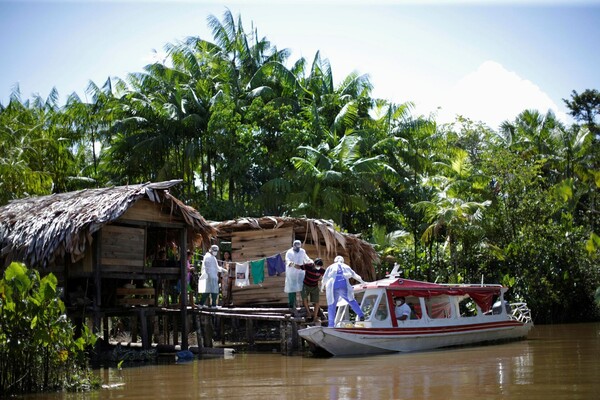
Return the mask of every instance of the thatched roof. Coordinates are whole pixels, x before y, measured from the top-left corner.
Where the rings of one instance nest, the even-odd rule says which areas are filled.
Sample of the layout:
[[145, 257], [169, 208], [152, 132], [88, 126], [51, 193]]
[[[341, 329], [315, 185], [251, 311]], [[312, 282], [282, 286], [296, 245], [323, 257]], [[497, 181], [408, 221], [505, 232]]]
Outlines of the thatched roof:
[[169, 194], [168, 189], [182, 181], [173, 180], [164, 182], [140, 184], [96, 189], [91, 189], [16, 200], [0, 208], [0, 258], [8, 255], [7, 260], [20, 260], [31, 266], [45, 267], [58, 258], [69, 252], [74, 262], [84, 256], [86, 247], [92, 242], [92, 234], [100, 230], [102, 226], [118, 219], [137, 201], [145, 198], [157, 203], [165, 203], [172, 214], [182, 217], [189, 226], [202, 235], [206, 242], [217, 232], [194, 208], [188, 206]]
[[216, 228], [220, 237], [225, 237], [233, 232], [263, 229], [276, 229], [292, 226], [295, 235], [311, 242], [316, 246], [325, 246], [324, 252], [335, 257], [341, 250], [348, 255], [352, 264], [352, 268], [366, 280], [371, 280], [375, 279], [374, 263], [379, 263], [379, 258], [372, 245], [361, 239], [356, 235], [338, 232], [331, 221], [319, 219], [265, 216], [258, 218], [243, 218], [220, 222], [211, 222], [212, 226]]

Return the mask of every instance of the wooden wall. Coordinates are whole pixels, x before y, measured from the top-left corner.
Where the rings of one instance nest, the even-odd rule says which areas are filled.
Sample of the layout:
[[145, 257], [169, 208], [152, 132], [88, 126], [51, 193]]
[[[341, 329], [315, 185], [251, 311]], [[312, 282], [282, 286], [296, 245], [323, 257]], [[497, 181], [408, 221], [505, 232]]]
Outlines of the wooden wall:
[[[285, 252], [290, 248], [293, 241], [293, 227], [288, 228], [242, 231], [231, 233], [231, 255], [233, 261], [238, 262], [254, 261], [280, 254], [285, 258]], [[234, 286], [232, 293], [234, 306], [251, 305], [287, 305], [287, 294], [283, 292], [285, 279], [284, 273], [280, 276], [269, 276], [267, 271], [266, 260], [264, 269], [265, 281], [260, 285], [252, 284], [242, 288]]]
[[126, 220], [144, 221], [157, 223], [161, 222], [165, 223], [176, 222], [183, 222], [182, 218], [171, 214], [167, 211], [162, 211], [161, 206], [147, 199], [143, 199], [138, 201], [123, 214], [120, 218]]
[[145, 253], [145, 232], [143, 228], [139, 228], [110, 225], [106, 225], [102, 229], [99, 263], [102, 271], [129, 272], [143, 272]]
[[[295, 239], [302, 240], [303, 238], [295, 238], [293, 227], [284, 227], [286, 228], [256, 230], [233, 232], [231, 236], [232, 260], [236, 262], [254, 261], [280, 254], [285, 260], [285, 254]], [[275, 276], [268, 276], [267, 266], [265, 261], [264, 271], [265, 279], [261, 285], [251, 284], [242, 288], [233, 286], [233, 302], [235, 306], [275, 305], [284, 306], [288, 304], [288, 295], [284, 291], [285, 275]], [[324, 267], [330, 265], [337, 254], [332, 255], [325, 254], [325, 245], [316, 246], [311, 243], [303, 243], [303, 247], [311, 259], [319, 258], [323, 259]], [[325, 292], [320, 295], [320, 305], [326, 306]], [[347, 254], [339, 253], [341, 255], [347, 258]], [[297, 301], [300, 302], [300, 294]]]

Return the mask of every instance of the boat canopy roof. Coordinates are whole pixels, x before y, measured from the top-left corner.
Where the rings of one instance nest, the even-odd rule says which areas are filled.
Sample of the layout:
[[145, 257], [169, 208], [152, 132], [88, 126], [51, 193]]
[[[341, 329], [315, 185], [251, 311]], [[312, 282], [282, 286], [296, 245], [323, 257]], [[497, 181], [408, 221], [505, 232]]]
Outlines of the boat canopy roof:
[[491, 308], [494, 298], [508, 289], [498, 284], [493, 285], [489, 284], [480, 285], [472, 284], [440, 284], [413, 280], [403, 279], [396, 276], [389, 276], [384, 279], [355, 286], [355, 290], [360, 291], [371, 289], [385, 289], [395, 297], [404, 296], [429, 297], [446, 295], [451, 296], [470, 296], [480, 308], [485, 312]]

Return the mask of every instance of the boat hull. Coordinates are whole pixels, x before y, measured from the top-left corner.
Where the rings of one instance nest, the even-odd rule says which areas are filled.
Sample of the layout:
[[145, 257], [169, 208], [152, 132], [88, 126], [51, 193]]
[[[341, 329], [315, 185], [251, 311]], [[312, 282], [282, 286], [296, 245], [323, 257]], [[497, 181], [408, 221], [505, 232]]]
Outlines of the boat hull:
[[305, 340], [335, 356], [360, 355], [421, 351], [447, 347], [481, 344], [487, 342], [522, 339], [526, 337], [533, 324], [510, 320], [495, 322], [475, 324], [432, 327], [390, 328], [366, 328], [362, 327], [332, 328], [319, 326], [309, 327], [298, 331], [299, 335]]

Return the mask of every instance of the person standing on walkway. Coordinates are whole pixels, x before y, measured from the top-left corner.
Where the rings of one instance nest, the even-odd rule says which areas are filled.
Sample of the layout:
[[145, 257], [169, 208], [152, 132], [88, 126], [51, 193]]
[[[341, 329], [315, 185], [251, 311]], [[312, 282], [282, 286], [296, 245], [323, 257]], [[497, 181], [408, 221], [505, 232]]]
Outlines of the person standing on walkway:
[[223, 287], [223, 297], [224, 295], [223, 304], [225, 306], [231, 306], [233, 303], [232, 291], [233, 287], [236, 277], [236, 271], [235, 264], [231, 258], [231, 253], [228, 251], [223, 251], [223, 268], [227, 269], [227, 273], [223, 275], [222, 285]]
[[322, 285], [326, 290], [326, 294], [328, 307], [328, 327], [334, 327], [335, 323], [335, 319], [338, 301], [343, 298], [350, 306], [362, 322], [364, 319], [364, 314], [354, 297], [354, 291], [349, 279], [353, 278], [361, 283], [365, 283], [363, 279], [349, 266], [345, 264], [342, 256], [336, 256], [333, 263], [327, 269], [323, 278]]
[[308, 257], [305, 250], [301, 246], [300, 240], [294, 240], [292, 247], [287, 251], [285, 256], [286, 272], [284, 292], [288, 294], [288, 304], [290, 309], [295, 316], [296, 312], [296, 301], [297, 293], [302, 291], [304, 277], [306, 273], [302, 270], [295, 267], [312, 262]]
[[[320, 258], [316, 258], [314, 263], [304, 264], [298, 267], [305, 271], [305, 277], [303, 281], [302, 296], [303, 304], [306, 309], [306, 320], [308, 321], [312, 320], [316, 322], [320, 322], [318, 316], [320, 308], [319, 304], [320, 300], [320, 294], [319, 286], [320, 280], [326, 271], [322, 268], [323, 262]], [[313, 303], [314, 310], [312, 318], [309, 316], [311, 315], [310, 308], [310, 302]]]
[[202, 270], [198, 282], [198, 292], [202, 294], [200, 300], [200, 306], [203, 306], [210, 295], [209, 306], [215, 307], [217, 305], [219, 290], [218, 273], [221, 272], [227, 273], [227, 270], [219, 266], [216, 256], [219, 254], [219, 247], [216, 245], [212, 245], [209, 252], [205, 254], [202, 264]]

